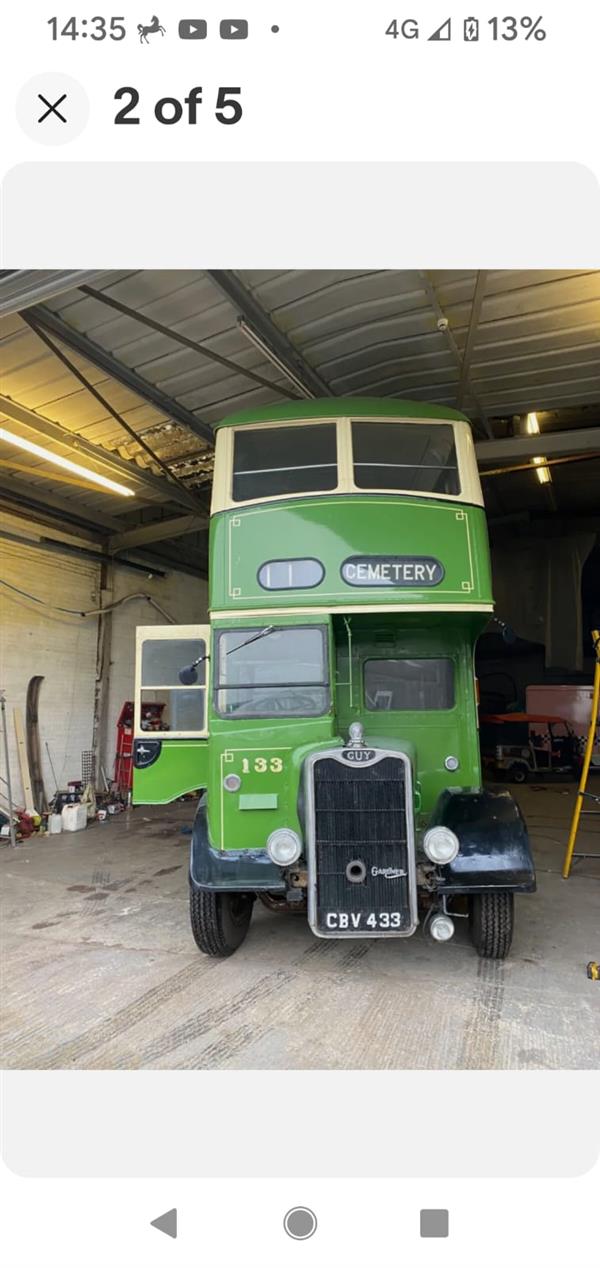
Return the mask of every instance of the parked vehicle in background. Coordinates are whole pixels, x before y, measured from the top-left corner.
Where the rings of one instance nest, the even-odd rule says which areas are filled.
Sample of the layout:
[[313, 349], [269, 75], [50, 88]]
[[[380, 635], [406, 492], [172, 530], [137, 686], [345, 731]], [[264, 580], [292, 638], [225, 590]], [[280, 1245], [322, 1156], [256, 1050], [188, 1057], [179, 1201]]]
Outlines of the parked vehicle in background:
[[574, 778], [581, 769], [582, 747], [579, 739], [567, 721], [561, 717], [517, 712], [504, 714], [483, 714], [480, 718], [480, 743], [484, 769], [505, 777], [516, 783], [523, 783], [530, 779], [559, 775]]
[[[577, 685], [561, 684], [541, 685], [533, 684], [526, 688], [526, 707], [529, 712], [558, 715], [568, 723], [584, 746], [589, 732], [593, 694], [593, 684]], [[592, 768], [600, 769], [600, 725], [596, 732], [596, 740], [592, 756]]]

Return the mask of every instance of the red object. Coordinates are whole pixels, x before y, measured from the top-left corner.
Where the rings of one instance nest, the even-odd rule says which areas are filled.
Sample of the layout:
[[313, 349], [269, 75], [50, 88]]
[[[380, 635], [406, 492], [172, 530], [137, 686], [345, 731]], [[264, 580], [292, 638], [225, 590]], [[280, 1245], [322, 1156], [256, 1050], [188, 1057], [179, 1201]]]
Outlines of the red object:
[[[126, 701], [123, 705], [117, 723], [117, 733], [116, 752], [114, 770], [114, 783], [125, 800], [132, 786], [133, 761], [132, 763], [134, 719], [134, 701]], [[143, 730], [149, 732], [160, 730], [164, 703], [153, 703], [141, 704], [141, 725]]]
[[38, 829], [33, 817], [24, 810], [19, 810], [16, 812], [18, 821], [17, 826], [17, 836], [21, 839], [27, 839], [35, 833]]
[[503, 714], [483, 714], [480, 719], [482, 722], [489, 723], [541, 723], [551, 723], [555, 724], [562, 723], [566, 724], [566, 720], [562, 717], [546, 714], [539, 714], [518, 712]]

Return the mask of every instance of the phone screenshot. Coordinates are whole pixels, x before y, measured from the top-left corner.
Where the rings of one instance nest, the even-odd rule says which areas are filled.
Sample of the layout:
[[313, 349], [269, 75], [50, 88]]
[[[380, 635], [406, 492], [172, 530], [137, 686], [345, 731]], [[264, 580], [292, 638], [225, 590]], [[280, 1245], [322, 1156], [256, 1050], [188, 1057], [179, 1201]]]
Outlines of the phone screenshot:
[[113, 6], [30, 0], [0, 12], [0, 1258], [10, 1268], [598, 1268], [600, 1256], [600, 287], [599, 6], [589, 0], [371, 0], [238, 1], [116, 0]]

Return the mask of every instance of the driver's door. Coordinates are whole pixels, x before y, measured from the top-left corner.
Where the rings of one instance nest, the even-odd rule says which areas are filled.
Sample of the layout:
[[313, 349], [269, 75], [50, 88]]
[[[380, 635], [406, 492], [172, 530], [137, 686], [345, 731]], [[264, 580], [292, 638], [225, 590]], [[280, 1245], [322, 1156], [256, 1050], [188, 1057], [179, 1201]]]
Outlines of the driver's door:
[[[137, 627], [136, 643], [133, 767], [133, 802], [139, 804], [164, 804], [186, 793], [205, 787], [207, 774], [208, 703], [210, 652], [210, 625], [169, 625]], [[184, 683], [180, 680], [180, 674], [183, 669], [193, 670]]]

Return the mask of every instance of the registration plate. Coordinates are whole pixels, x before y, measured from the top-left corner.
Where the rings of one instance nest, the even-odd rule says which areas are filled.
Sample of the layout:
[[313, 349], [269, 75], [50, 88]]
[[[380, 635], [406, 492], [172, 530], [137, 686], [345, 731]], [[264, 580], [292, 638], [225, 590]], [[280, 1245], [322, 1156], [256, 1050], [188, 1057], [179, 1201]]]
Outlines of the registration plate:
[[339, 912], [327, 911], [324, 916], [324, 928], [333, 932], [341, 931], [346, 932], [364, 932], [400, 930], [403, 924], [403, 914], [397, 911], [375, 912]]

